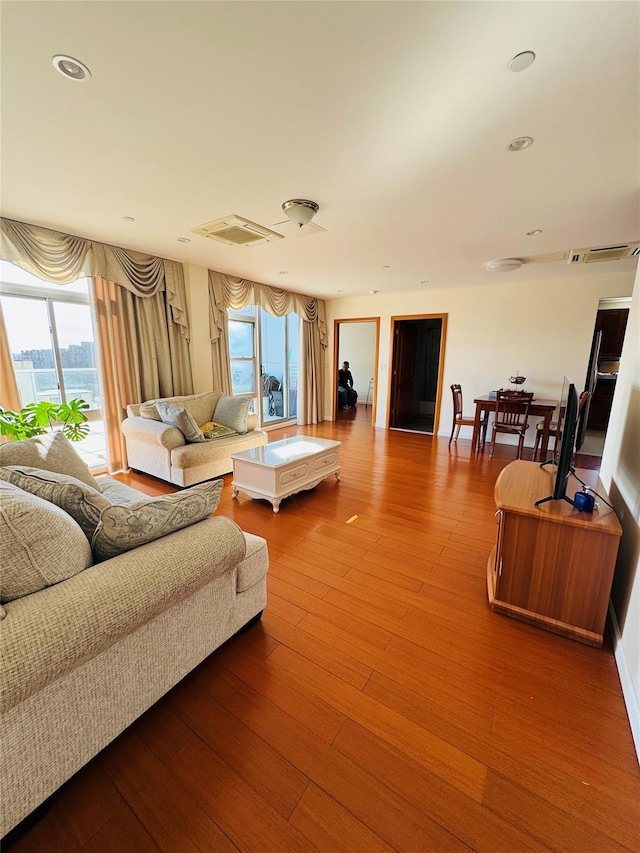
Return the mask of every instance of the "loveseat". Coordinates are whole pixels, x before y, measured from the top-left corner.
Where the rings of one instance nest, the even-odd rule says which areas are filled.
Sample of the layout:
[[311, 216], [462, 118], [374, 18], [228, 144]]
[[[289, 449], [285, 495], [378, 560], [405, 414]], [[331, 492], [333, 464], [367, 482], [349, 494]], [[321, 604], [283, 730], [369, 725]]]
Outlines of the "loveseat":
[[[183, 487], [205, 481], [231, 472], [233, 468], [230, 454], [267, 444], [267, 434], [259, 428], [256, 414], [248, 414], [249, 398], [228, 396], [217, 390], [200, 394], [151, 400], [140, 405], [127, 405], [127, 417], [120, 425], [126, 441], [128, 460], [130, 467]], [[209, 425], [211, 429], [202, 431], [204, 425]]]
[[[264, 539], [244, 532], [229, 518], [211, 515], [223, 486], [220, 480], [160, 498], [150, 498], [108, 477], [94, 478], [64, 436], [59, 433], [0, 446], [0, 546], [2, 553], [0, 644], [2, 659], [0, 694], [2, 761], [0, 772], [0, 837], [7, 833], [200, 662], [235, 633], [258, 619], [266, 603], [267, 546]], [[157, 536], [134, 548], [136, 540]]]

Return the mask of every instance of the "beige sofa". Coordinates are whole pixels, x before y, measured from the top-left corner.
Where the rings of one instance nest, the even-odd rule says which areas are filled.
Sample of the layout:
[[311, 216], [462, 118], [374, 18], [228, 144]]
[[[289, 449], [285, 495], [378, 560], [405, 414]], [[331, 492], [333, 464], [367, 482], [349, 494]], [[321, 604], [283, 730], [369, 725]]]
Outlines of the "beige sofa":
[[[64, 580], [9, 601], [4, 578], [0, 628], [2, 663], [0, 694], [2, 761], [0, 773], [0, 836], [5, 835], [202, 660], [244, 626], [258, 620], [266, 602], [267, 545], [263, 538], [243, 532], [230, 518], [214, 516], [86, 568]], [[40, 512], [32, 523], [32, 542], [25, 542], [25, 551], [44, 574], [52, 570], [53, 558], [75, 559], [72, 548], [49, 526], [43, 533]], [[0, 468], [4, 498], [0, 504], [0, 537], [4, 550], [20, 528], [21, 518], [11, 501], [22, 490], [4, 480], [17, 468]], [[145, 496], [105, 476], [96, 480], [103, 497], [122, 507]], [[53, 521], [66, 523], [63, 510], [56, 505], [49, 511], [62, 514]], [[0, 465], [12, 466], [15, 459], [3, 459], [1, 446]], [[25, 491], [25, 501], [43, 501]], [[77, 525], [79, 540], [85, 535]]]
[[[221, 476], [231, 472], [233, 468], [230, 454], [267, 444], [267, 434], [257, 428], [258, 424], [257, 415], [249, 414], [239, 426], [246, 431], [200, 443], [189, 443], [182, 432], [177, 428], [162, 422], [153, 405], [159, 401], [149, 401], [143, 404], [127, 406], [127, 417], [122, 423], [121, 428], [125, 437], [129, 464], [132, 469], [144, 472], [183, 487]], [[213, 420], [218, 403], [225, 396], [219, 390], [183, 397], [163, 398], [159, 402], [168, 402], [184, 407], [192, 414], [198, 426]]]

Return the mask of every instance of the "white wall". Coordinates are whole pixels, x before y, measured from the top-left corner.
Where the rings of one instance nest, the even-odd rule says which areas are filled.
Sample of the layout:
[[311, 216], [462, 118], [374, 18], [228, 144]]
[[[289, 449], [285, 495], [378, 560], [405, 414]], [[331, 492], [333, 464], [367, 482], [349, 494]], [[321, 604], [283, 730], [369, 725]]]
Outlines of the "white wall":
[[341, 368], [344, 361], [348, 361], [354, 381], [354, 388], [358, 392], [359, 402], [365, 402], [370, 379], [374, 376], [374, 371], [376, 336], [376, 324], [372, 322], [346, 322], [340, 324], [338, 363], [335, 367], [336, 371]]
[[[541, 398], [558, 398], [565, 373], [582, 389], [585, 378], [599, 299], [631, 295], [634, 273], [597, 273], [584, 277], [539, 282], [520, 279], [519, 272], [503, 276], [487, 287], [447, 289], [327, 301], [327, 322], [332, 337], [334, 319], [363, 316], [380, 316], [380, 345], [376, 426], [385, 427], [388, 407], [388, 367], [390, 359], [390, 320], [392, 316], [437, 313], [448, 313], [441, 414], [438, 433], [449, 435], [452, 416], [451, 383], [461, 383], [467, 412], [473, 412], [473, 397], [509, 384], [507, 379], [517, 370], [528, 379], [524, 386]], [[329, 388], [324, 413], [331, 413]], [[470, 438], [471, 428], [462, 428], [460, 436]], [[334, 351], [330, 340], [328, 354]]]
[[633, 300], [630, 309], [620, 367], [605, 444], [600, 476], [620, 519], [623, 529], [612, 593], [612, 600], [616, 623], [616, 658], [637, 752], [640, 758], [640, 268], [636, 277]]

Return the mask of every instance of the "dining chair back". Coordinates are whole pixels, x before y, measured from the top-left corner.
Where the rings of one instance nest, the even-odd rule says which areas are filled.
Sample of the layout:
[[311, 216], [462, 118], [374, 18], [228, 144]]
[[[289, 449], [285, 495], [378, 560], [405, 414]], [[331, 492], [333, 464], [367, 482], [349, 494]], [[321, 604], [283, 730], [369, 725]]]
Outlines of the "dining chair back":
[[[549, 429], [549, 436], [554, 438], [553, 458], [555, 459], [558, 454], [563, 425], [564, 412], [564, 408], [560, 408], [559, 417], [558, 422], [551, 422]], [[541, 441], [544, 433], [544, 422], [542, 421], [536, 425], [536, 435], [533, 455], [532, 459], [536, 461]], [[579, 419], [590, 396], [589, 391], [584, 391], [579, 395], [578, 406], [578, 417]]]
[[519, 437], [517, 458], [521, 460], [525, 435], [529, 425], [528, 421], [533, 394], [532, 392], [512, 391], [498, 391], [496, 395], [496, 401], [490, 449], [490, 457], [494, 452], [497, 433], [513, 434]]
[[[460, 384], [451, 384], [451, 388], [453, 400], [453, 417], [452, 428], [449, 443], [450, 445], [453, 439], [457, 442], [459, 432], [462, 425], [475, 427], [475, 417], [465, 417], [463, 413], [463, 404], [462, 389]], [[486, 436], [488, 420], [488, 413], [483, 413], [480, 421], [477, 442], [477, 447], [484, 446], [486, 440]]]

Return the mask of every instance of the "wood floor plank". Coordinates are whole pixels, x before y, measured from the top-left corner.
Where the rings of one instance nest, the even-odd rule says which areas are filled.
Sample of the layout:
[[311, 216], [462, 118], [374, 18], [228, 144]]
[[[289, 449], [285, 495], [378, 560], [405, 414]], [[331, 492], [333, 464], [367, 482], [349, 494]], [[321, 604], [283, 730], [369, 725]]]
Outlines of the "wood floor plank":
[[[162, 764], [132, 731], [126, 731], [120, 738], [117, 744], [105, 751], [104, 759], [109, 776], [130, 808], [158, 848], [169, 853], [187, 853], [203, 849], [233, 852], [233, 845], [207, 813], [176, 779], [170, 767], [175, 755], [167, 765]], [[117, 824], [121, 815], [111, 823]], [[185, 744], [178, 754], [187, 748]], [[191, 734], [189, 743], [194, 739]]]
[[379, 736], [400, 747], [420, 763], [471, 797], [481, 800], [486, 768], [481, 764], [425, 729], [409, 722], [400, 715], [363, 693], [353, 688], [284, 646], [280, 646], [270, 657], [270, 662], [274, 662], [315, 695], [324, 697], [327, 702], [349, 718], [365, 724]]
[[347, 810], [312, 783], [302, 797], [289, 822], [311, 841], [319, 850], [330, 851], [342, 850], [348, 844], [349, 853], [392, 853], [393, 849]]
[[213, 752], [202, 748], [201, 744], [194, 738], [193, 742], [185, 746], [169, 763], [169, 768], [183, 788], [214, 821], [237, 848], [246, 851], [257, 850], [276, 853], [287, 851], [294, 853], [306, 853], [314, 850], [313, 845], [273, 808], [247, 783]]
[[468, 847], [385, 785], [315, 736], [304, 726], [248, 687], [238, 691], [227, 700], [227, 705], [236, 715], [277, 748], [321, 789], [348, 810], [366, 826], [393, 848], [411, 853], [445, 853], [449, 851], [468, 851]]

